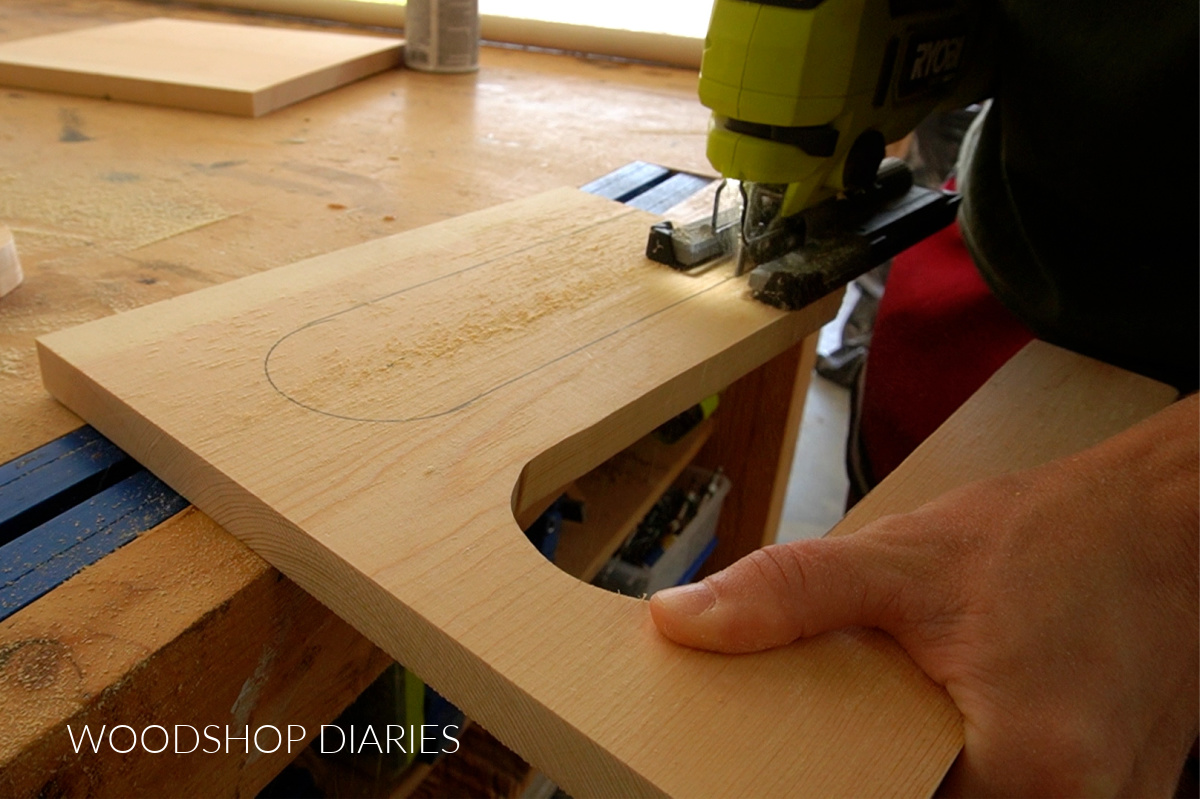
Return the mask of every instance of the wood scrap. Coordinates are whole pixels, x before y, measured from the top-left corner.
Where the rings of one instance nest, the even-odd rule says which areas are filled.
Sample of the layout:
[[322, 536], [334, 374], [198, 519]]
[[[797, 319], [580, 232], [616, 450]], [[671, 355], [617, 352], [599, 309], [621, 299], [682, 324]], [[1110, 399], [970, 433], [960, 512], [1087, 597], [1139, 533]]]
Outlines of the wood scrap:
[[0, 85], [255, 117], [389, 68], [400, 62], [401, 40], [369, 36], [178, 19], [155, 18], [34, 37], [0, 44]]

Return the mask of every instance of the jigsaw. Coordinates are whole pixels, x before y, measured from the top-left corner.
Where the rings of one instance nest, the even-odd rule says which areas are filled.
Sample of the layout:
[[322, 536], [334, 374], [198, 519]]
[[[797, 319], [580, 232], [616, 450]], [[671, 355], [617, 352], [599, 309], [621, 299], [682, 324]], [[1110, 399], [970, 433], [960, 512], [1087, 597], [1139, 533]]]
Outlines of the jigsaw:
[[906, 164], [885, 157], [886, 144], [903, 138], [932, 112], [965, 106], [988, 95], [992, 58], [986, 4], [964, 0], [716, 0], [705, 44], [699, 86], [700, 101], [712, 111], [706, 156], [724, 177], [738, 181], [740, 210], [721, 209], [719, 192], [711, 218], [677, 228], [669, 223], [652, 228], [647, 255], [683, 270], [710, 258], [736, 253], [738, 275], [750, 271], [749, 284], [756, 297], [781, 308], [801, 308], [949, 224], [955, 217], [959, 198], [951, 192], [914, 186]]

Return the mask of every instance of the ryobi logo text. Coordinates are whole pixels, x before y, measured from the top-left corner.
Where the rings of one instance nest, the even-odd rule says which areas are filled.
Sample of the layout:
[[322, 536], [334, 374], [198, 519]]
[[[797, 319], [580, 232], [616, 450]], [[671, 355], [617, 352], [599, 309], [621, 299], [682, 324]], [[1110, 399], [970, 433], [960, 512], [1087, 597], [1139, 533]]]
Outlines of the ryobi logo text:
[[940, 75], [948, 71], [957, 70], [966, 37], [958, 36], [956, 37], [917, 43], [914, 49], [914, 56], [908, 77], [909, 81], [920, 81]]
[[946, 87], [957, 79], [963, 60], [963, 54], [967, 44], [965, 25], [961, 21], [954, 23], [937, 25], [934, 29], [928, 29], [911, 32], [903, 49], [896, 88], [896, 98], [902, 100], [926, 94]]

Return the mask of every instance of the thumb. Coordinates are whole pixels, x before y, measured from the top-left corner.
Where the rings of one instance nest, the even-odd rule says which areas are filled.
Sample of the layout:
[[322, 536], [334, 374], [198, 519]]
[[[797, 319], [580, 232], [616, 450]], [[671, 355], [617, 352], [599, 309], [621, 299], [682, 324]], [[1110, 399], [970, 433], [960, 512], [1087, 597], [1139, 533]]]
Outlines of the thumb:
[[677, 643], [696, 648], [724, 652], [750, 652], [785, 645], [799, 638], [849, 626], [890, 627], [901, 577], [868, 541], [855, 542], [855, 535], [835, 538], [800, 541], [767, 547], [750, 554], [724, 570], [697, 583], [659, 591], [650, 600], [651, 616], [662, 634]]

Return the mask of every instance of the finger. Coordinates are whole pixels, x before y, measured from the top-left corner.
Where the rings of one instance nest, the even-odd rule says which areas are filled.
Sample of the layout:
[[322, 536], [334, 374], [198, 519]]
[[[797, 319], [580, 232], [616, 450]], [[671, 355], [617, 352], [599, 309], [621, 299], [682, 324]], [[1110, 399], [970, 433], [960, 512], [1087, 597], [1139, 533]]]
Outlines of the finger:
[[783, 645], [800, 638], [847, 626], [890, 626], [899, 589], [899, 576], [892, 565], [879, 555], [871, 543], [850, 537], [802, 541], [768, 547], [755, 552], [702, 582], [657, 592], [650, 600], [650, 612], [661, 633], [677, 643], [697, 648], [725, 652], [751, 652]]

